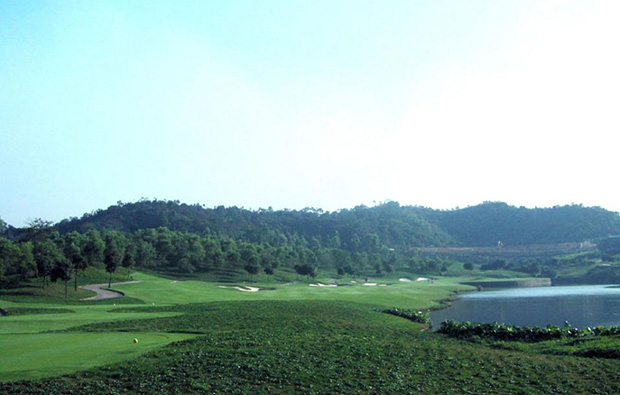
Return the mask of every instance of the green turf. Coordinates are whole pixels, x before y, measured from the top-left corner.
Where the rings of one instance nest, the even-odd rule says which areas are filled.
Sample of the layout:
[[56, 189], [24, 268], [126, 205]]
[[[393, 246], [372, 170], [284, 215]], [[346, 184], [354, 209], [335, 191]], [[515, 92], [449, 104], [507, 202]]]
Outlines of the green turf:
[[[453, 280], [441, 278], [432, 283], [424, 281], [418, 282], [400, 282], [396, 279], [379, 279], [375, 281], [379, 284], [384, 284], [388, 286], [366, 286], [360, 283], [353, 283], [349, 280], [340, 283], [347, 286], [335, 287], [312, 287], [308, 283], [272, 284], [263, 285], [276, 289], [256, 292], [244, 292], [234, 289], [220, 287], [228, 287], [232, 284], [219, 284], [196, 281], [184, 281], [165, 279], [141, 273], [135, 273], [134, 278], [142, 283], [121, 285], [114, 288], [124, 292], [128, 295], [142, 300], [148, 303], [181, 304], [219, 301], [270, 300], [334, 300], [373, 304], [390, 307], [413, 308], [424, 308], [439, 306], [439, 301], [450, 298], [454, 292], [475, 289], [471, 287], [455, 284]], [[263, 284], [239, 284], [259, 287]]]
[[[479, 344], [451, 339], [435, 333], [420, 332], [425, 326], [375, 311], [378, 306], [417, 309], [438, 306], [438, 301], [451, 297], [455, 291], [473, 290], [455, 283], [473, 278], [441, 278], [433, 282], [400, 282], [397, 277], [370, 280], [388, 285], [371, 287], [341, 279], [342, 287], [311, 287], [307, 284], [250, 283], [238, 285], [265, 286], [273, 289], [256, 292], [245, 292], [195, 280], [181, 281], [134, 273], [140, 283], [114, 286], [142, 304], [121, 305], [120, 300], [103, 302], [37, 303], [30, 297], [0, 300], [0, 307], [23, 314], [0, 317], [1, 381], [12, 381], [0, 385], [0, 393], [14, 394], [87, 393], [447, 393], [620, 393], [620, 361], [610, 352], [618, 343], [554, 344], [532, 348], [513, 346], [512, 350], [497, 344]], [[74, 372], [93, 367], [85, 371], [39, 381], [12, 382]], [[192, 335], [197, 337], [161, 347], [166, 343]], [[140, 338], [138, 346], [127, 340]], [[599, 354], [588, 355], [589, 350], [599, 350]]]
[[[8, 334], [0, 335], [0, 348], [2, 352], [2, 364], [0, 364], [0, 381], [27, 380], [60, 375], [133, 358], [168, 343], [193, 337], [195, 335], [170, 333], [122, 332], [124, 333], [81, 333], [61, 334], [57, 333], [43, 334]], [[138, 338], [138, 343], [133, 343], [134, 338]]]
[[113, 329], [131, 331], [202, 331], [203, 336], [166, 346], [130, 360], [81, 373], [34, 382], [0, 384], [0, 393], [20, 394], [79, 393], [254, 393], [294, 393], [325, 394], [339, 393], [382, 394], [386, 393], [471, 394], [491, 393], [506, 394], [568, 394], [587, 393], [592, 394], [619, 393], [619, 360], [548, 355], [498, 349], [448, 338], [439, 334], [419, 332], [423, 325], [376, 311], [370, 306], [356, 303], [325, 301], [249, 301], [146, 308], [155, 311], [166, 309], [184, 313], [178, 316], [144, 321], [125, 321], [91, 325], [73, 330], [105, 333]]
[[132, 319], [145, 319], [173, 315], [176, 313], [143, 313], [139, 311], [130, 313], [123, 313], [113, 312], [114, 306], [72, 306], [73, 313], [43, 314], [11, 315], [0, 317], [0, 334], [37, 333], [47, 331], [64, 329], [96, 322], [102, 322]]

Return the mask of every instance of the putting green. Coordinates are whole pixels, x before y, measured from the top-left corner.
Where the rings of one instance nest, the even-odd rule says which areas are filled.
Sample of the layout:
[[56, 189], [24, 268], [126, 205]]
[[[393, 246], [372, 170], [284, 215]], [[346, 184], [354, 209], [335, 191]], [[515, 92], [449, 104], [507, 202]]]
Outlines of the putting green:
[[[136, 332], [137, 333], [60, 333], [38, 334], [10, 334], [0, 335], [0, 348], [2, 352], [2, 364], [0, 364], [0, 381], [28, 380], [54, 376], [91, 368], [132, 358], [166, 344], [196, 336], [189, 334]], [[135, 344], [133, 338], [139, 339], [139, 343]]]

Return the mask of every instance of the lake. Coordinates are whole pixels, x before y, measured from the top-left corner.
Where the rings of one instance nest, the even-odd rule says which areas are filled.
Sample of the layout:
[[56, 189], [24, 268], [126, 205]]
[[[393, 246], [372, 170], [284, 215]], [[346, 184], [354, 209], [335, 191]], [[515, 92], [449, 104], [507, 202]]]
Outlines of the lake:
[[430, 316], [434, 329], [438, 329], [442, 321], [447, 320], [479, 322], [495, 322], [527, 326], [545, 326], [549, 324], [563, 327], [566, 320], [574, 327], [581, 328], [589, 326], [620, 326], [620, 285], [588, 285], [586, 286], [562, 286], [518, 288], [491, 290], [463, 294], [448, 308], [431, 312]]

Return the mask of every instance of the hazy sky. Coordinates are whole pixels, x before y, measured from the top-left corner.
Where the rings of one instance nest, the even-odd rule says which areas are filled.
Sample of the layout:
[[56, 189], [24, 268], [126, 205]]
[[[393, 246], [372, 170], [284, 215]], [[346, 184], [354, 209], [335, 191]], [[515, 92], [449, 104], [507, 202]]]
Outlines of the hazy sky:
[[0, 0], [0, 217], [16, 227], [37, 216], [54, 221], [144, 197], [203, 204], [276, 209], [314, 207], [332, 210], [387, 200], [439, 208], [462, 207], [493, 199], [530, 207], [582, 203], [620, 211], [620, 189], [617, 178], [620, 118], [620, 1], [395, 1], [330, 0], [282, 1], [18, 1]]

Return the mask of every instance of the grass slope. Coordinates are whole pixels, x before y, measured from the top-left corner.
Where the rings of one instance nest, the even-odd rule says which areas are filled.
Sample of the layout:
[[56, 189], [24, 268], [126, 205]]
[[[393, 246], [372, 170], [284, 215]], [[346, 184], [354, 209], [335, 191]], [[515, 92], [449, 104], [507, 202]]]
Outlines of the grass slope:
[[[359, 283], [343, 283], [347, 286], [333, 287], [311, 287], [308, 283], [285, 284], [274, 286], [274, 284], [263, 284], [267, 287], [275, 289], [256, 292], [242, 292], [236, 289], [222, 288], [217, 284], [198, 281], [181, 281], [161, 278], [141, 273], [134, 273], [133, 277], [142, 282], [134, 284], [121, 285], [114, 288], [134, 297], [142, 300], [148, 303], [181, 304], [221, 301], [244, 301], [255, 300], [270, 301], [317, 300], [334, 300], [373, 304], [390, 307], [413, 308], [426, 308], [439, 305], [439, 301], [450, 298], [454, 292], [475, 289], [472, 287], [455, 284], [453, 279], [438, 279], [434, 283], [424, 282], [402, 283], [394, 279], [380, 280], [385, 286], [365, 286]], [[251, 286], [261, 286], [261, 284], [252, 283]]]
[[[164, 334], [143, 332], [138, 334], [129, 332], [115, 333], [83, 333], [61, 334], [57, 333], [39, 334], [16, 334], [0, 335], [0, 342], [3, 355], [0, 367], [0, 380], [4, 381], [21, 380], [28, 380], [60, 375], [133, 358], [168, 343], [193, 337], [193, 335], [173, 333]], [[135, 336], [140, 340], [137, 344], [132, 343]]]
[[354, 393], [373, 394], [396, 393], [514, 393], [518, 394], [579, 393], [616, 393], [620, 392], [619, 360], [611, 360], [535, 354], [497, 349], [447, 338], [437, 334], [420, 332], [421, 325], [396, 317], [374, 311], [372, 306], [354, 303], [329, 301], [248, 301], [147, 308], [151, 311], [171, 310], [185, 314], [179, 316], [142, 321], [111, 322], [73, 329], [79, 331], [106, 333], [111, 330], [160, 332], [199, 331], [203, 336], [173, 344], [131, 360], [73, 375], [33, 382], [0, 383], [0, 393], [23, 394], [113, 393], [118, 394], [143, 393]]
[[[143, 304], [115, 306], [111, 302], [33, 303], [29, 296], [27, 300], [0, 301], [0, 307], [19, 313], [0, 318], [0, 347], [3, 353], [0, 371], [0, 393], [25, 394], [114, 393], [371, 393], [518, 393], [526, 394], [569, 393], [620, 393], [620, 360], [613, 355], [602, 358], [586, 358], [588, 345], [578, 345], [579, 350], [568, 350], [568, 344], [535, 348], [481, 344], [451, 339], [435, 333], [421, 332], [423, 325], [376, 311], [377, 307], [425, 308], [435, 305], [454, 291], [472, 289], [452, 283], [455, 279], [441, 279], [432, 284], [425, 282], [402, 283], [395, 280], [383, 280], [390, 285], [372, 287], [356, 284], [344, 287], [311, 287], [307, 284], [269, 285], [273, 290], [249, 293], [197, 281], [179, 281], [137, 273], [133, 276], [142, 282], [117, 287], [132, 297], [138, 298]], [[615, 344], [593, 343], [590, 348], [613, 348]], [[42, 378], [70, 372], [74, 373], [60, 377]], [[131, 342], [134, 337], [141, 339], [137, 346]]]

